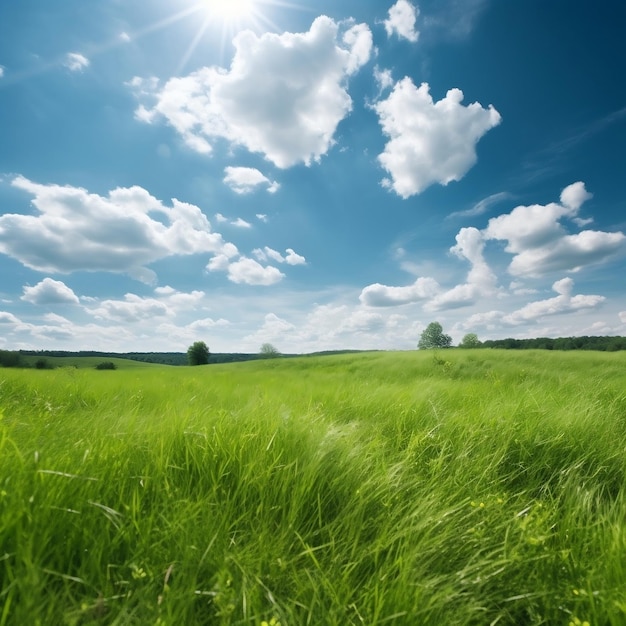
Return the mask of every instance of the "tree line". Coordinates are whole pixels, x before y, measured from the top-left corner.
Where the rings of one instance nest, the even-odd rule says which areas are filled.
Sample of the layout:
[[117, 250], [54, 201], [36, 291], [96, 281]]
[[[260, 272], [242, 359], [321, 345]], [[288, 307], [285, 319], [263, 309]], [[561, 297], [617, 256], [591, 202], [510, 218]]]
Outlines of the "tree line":
[[[0, 349], [0, 367], [27, 367], [48, 368], [52, 365], [44, 361], [44, 357], [82, 357], [122, 358], [149, 363], [171, 365], [199, 365], [205, 363], [228, 363], [280, 357], [313, 356], [320, 354], [338, 354], [360, 352], [359, 350], [342, 350], [321, 352], [310, 355], [282, 354], [270, 344], [264, 344], [258, 353], [211, 353], [204, 342], [196, 342], [185, 352], [138, 352], [120, 353], [89, 351], [73, 351], [43, 350], [37, 351], [21, 350], [13, 351]], [[523, 339], [509, 338], [480, 341], [476, 333], [467, 333], [457, 347], [465, 349], [480, 348], [507, 349], [536, 349], [568, 351], [573, 350], [617, 351], [626, 350], [626, 336], [579, 336], [552, 338], [546, 337]], [[431, 322], [421, 334], [418, 344], [418, 349], [441, 349], [452, 348], [452, 338], [444, 332], [440, 322]], [[24, 357], [37, 357], [37, 361], [33, 361]]]
[[[626, 350], [626, 337], [618, 336], [580, 336], [553, 338], [542, 337], [538, 338], [520, 339], [510, 338], [480, 341], [475, 333], [467, 333], [457, 347], [466, 349], [473, 348], [519, 349], [573, 350], [619, 351]], [[422, 333], [418, 345], [418, 349], [437, 349], [453, 347], [450, 335], [444, 333], [442, 325], [438, 322], [431, 322]]]

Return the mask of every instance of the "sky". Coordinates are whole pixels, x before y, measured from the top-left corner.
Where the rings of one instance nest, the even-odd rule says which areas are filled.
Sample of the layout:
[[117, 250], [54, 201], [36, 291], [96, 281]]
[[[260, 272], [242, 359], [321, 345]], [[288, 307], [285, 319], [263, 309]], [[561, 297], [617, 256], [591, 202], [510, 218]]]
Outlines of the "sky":
[[438, 320], [456, 345], [468, 332], [484, 339], [626, 334], [626, 2], [615, 0], [594, 4], [580, 0], [341, 0], [65, 0], [0, 2], [0, 349], [132, 351], [185, 351], [193, 341], [205, 341], [212, 352], [257, 352], [266, 341], [285, 354], [338, 349], [415, 349], [423, 329]]

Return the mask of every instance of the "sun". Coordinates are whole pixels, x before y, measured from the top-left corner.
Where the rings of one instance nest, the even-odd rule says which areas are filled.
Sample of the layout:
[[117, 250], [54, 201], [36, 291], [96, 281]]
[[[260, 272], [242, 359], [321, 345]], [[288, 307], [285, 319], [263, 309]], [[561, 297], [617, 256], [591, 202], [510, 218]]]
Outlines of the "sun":
[[227, 23], [239, 22], [254, 18], [256, 11], [256, 6], [257, 2], [254, 0], [204, 0], [204, 3], [210, 15], [215, 18]]

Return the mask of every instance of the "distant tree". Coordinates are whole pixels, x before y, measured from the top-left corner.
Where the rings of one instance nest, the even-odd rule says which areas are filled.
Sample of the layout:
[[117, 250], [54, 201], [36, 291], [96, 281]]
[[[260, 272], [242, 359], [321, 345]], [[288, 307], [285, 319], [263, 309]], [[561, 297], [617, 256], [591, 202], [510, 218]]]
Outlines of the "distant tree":
[[431, 322], [422, 333], [417, 348], [422, 349], [449, 348], [452, 343], [452, 338], [448, 335], [443, 333], [442, 325], [438, 322]]
[[22, 365], [22, 361], [20, 353], [14, 351], [10, 351], [0, 350], [0, 366], [5, 367], [19, 367]]
[[201, 341], [197, 341], [188, 348], [187, 353], [188, 363], [193, 366], [206, 364], [209, 362], [210, 352], [205, 342]]
[[479, 341], [478, 336], [474, 333], [467, 333], [463, 338], [459, 346], [461, 348], [477, 348], [481, 346], [481, 342]]
[[274, 358], [280, 356], [280, 352], [270, 343], [264, 343], [260, 349], [260, 355], [264, 358]]
[[49, 367], [48, 361], [44, 358], [39, 358], [35, 363], [35, 368], [38, 369], [49, 369], [50, 365]]

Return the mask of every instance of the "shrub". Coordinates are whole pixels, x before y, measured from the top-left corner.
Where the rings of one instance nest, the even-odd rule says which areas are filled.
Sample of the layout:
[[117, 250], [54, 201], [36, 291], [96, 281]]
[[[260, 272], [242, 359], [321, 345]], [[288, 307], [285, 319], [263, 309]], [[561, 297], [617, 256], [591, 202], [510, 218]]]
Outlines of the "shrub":
[[100, 370], [113, 370], [117, 369], [117, 365], [115, 363], [111, 362], [102, 362], [98, 364], [97, 364], [95, 369]]

